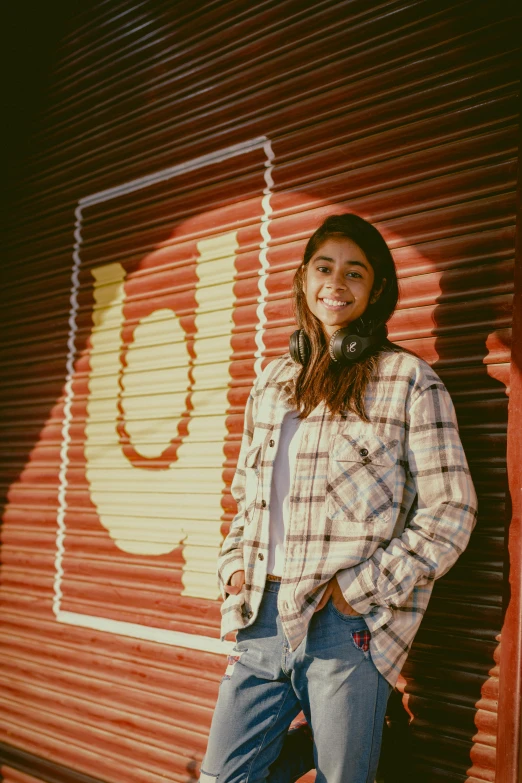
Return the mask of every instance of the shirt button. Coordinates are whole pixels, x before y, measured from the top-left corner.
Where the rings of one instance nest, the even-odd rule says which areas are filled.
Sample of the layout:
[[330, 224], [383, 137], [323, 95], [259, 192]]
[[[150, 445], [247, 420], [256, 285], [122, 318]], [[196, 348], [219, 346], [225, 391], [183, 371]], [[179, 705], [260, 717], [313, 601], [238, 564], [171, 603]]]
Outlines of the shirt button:
[[267, 505], [265, 500], [263, 500], [265, 499], [261, 500], [261, 507], [263, 508], [267, 507], [265, 506]]
[[246, 615], [246, 617], [248, 620], [252, 618], [253, 614], [253, 612], [252, 611], [248, 611]]
[[261, 553], [258, 554], [258, 559], [262, 561], [263, 559], [264, 561], [264, 555]]
[[360, 456], [365, 457], [367, 456], [369, 452], [368, 451], [366, 448], [361, 448], [359, 452]]
[[269, 442], [269, 446], [272, 447], [276, 446], [275, 445], [275, 442], [272, 438]]

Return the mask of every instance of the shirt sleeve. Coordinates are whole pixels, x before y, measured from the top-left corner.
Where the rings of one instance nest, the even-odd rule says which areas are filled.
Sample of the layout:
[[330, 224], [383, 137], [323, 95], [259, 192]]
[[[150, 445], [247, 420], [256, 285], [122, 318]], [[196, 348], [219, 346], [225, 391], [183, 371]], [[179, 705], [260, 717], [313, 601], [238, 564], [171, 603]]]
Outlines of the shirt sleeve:
[[440, 379], [421, 392], [410, 406], [408, 449], [408, 468], [415, 483], [417, 494], [416, 503], [402, 536], [393, 539], [386, 548], [379, 548], [369, 559], [358, 565], [338, 572], [337, 579], [346, 601], [359, 613], [366, 614], [376, 607], [398, 608], [405, 603], [416, 586], [440, 577], [448, 571], [466, 547], [477, 517], [477, 500], [466, 459], [458, 432], [458, 427], [452, 400]]
[[224, 588], [233, 573], [238, 570], [244, 569], [243, 552], [243, 538], [245, 495], [245, 458], [252, 442], [254, 427], [254, 410], [257, 381], [249, 395], [245, 409], [244, 426], [240, 451], [233, 481], [231, 487], [231, 493], [237, 505], [237, 512], [231, 523], [230, 529], [222, 544], [218, 560], [218, 582], [224, 599], [226, 595]]

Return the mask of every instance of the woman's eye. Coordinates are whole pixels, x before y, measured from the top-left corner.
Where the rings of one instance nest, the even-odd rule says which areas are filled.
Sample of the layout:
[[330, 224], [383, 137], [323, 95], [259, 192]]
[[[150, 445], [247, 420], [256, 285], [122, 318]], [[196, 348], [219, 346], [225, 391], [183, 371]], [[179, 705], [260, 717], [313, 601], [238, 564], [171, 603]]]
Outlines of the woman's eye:
[[359, 273], [355, 271], [352, 271], [347, 274], [348, 277], [362, 278], [362, 275]]
[[322, 273], [324, 272], [327, 273], [331, 270], [329, 268], [324, 266], [319, 266], [321, 267], [317, 267], [317, 271], [318, 271]]

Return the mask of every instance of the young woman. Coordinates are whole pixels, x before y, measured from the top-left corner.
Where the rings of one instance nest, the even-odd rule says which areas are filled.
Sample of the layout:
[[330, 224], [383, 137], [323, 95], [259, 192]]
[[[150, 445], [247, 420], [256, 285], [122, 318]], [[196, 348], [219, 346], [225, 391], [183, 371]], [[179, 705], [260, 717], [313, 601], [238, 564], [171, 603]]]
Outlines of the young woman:
[[302, 709], [312, 730], [317, 783], [374, 783], [386, 704], [427, 606], [434, 580], [446, 572], [465, 548], [476, 517], [476, 498], [458, 432], [453, 406], [442, 381], [424, 361], [388, 342], [385, 324], [394, 311], [399, 294], [392, 255], [377, 228], [354, 214], [329, 217], [310, 239], [294, 281], [294, 303], [299, 330], [291, 337], [291, 353], [269, 363], [254, 385], [246, 407], [244, 433], [232, 492], [239, 508], [220, 552], [218, 571], [224, 597], [222, 634], [237, 630], [237, 642], [221, 685], [200, 779], [201, 783], [281, 783], [298, 779], [284, 747], [289, 724]]

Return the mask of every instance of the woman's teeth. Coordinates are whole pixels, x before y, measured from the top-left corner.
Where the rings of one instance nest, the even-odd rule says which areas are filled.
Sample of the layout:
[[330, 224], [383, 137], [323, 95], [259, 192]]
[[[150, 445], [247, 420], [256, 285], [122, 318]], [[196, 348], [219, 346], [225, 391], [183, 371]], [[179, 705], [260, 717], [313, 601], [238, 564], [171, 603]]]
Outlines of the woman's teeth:
[[340, 300], [336, 300], [325, 298], [322, 300], [327, 306], [340, 308], [344, 307], [344, 306], [348, 303]]

